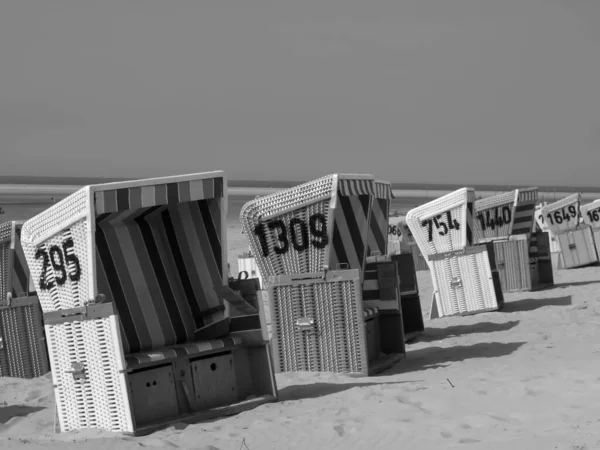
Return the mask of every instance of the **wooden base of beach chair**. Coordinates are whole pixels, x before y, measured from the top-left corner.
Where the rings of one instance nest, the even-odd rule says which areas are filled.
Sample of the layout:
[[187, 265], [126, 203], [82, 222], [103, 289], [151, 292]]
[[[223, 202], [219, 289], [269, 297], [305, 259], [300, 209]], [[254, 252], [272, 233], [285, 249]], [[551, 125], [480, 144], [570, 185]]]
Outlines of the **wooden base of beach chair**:
[[592, 229], [588, 226], [557, 234], [557, 239], [560, 245], [563, 264], [564, 269], [568, 269], [582, 267], [594, 264], [598, 262], [598, 256], [592, 233]]
[[42, 318], [42, 313], [37, 296], [11, 298], [8, 304], [0, 305], [0, 377], [33, 378], [47, 374], [50, 369]]
[[133, 434], [137, 436], [146, 434], [174, 423], [194, 423], [237, 414], [254, 408], [262, 404], [276, 401], [270, 375], [259, 371], [263, 366], [250, 363], [262, 359], [267, 363], [270, 358], [268, 345], [261, 348], [240, 347], [233, 350], [191, 358], [179, 359], [171, 363], [129, 373], [128, 376], [132, 407], [136, 427]]
[[272, 345], [276, 372], [305, 371], [337, 372], [355, 376], [365, 376], [381, 372], [403, 358], [405, 352], [402, 316], [400, 310], [380, 310], [375, 307], [363, 308], [362, 291], [358, 270], [353, 269], [301, 275], [289, 275], [275, 277], [269, 291], [273, 336]]
[[432, 273], [434, 288], [430, 313], [430, 319], [447, 316], [468, 315], [498, 310], [502, 308], [504, 300], [497, 268], [495, 262], [494, 247], [493, 243], [488, 243], [445, 254], [431, 255]]

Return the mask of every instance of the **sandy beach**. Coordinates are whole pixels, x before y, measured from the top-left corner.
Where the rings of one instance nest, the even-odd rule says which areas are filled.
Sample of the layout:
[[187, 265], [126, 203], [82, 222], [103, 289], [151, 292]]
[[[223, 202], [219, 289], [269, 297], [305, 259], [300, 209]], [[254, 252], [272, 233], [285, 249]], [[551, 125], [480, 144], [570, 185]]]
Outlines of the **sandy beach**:
[[[570, 270], [555, 271], [556, 287], [547, 290], [506, 295], [504, 311], [426, 321], [426, 334], [407, 347], [407, 358], [380, 376], [360, 379], [329, 373], [290, 373], [276, 375], [281, 399], [278, 403], [263, 405], [249, 412], [207, 423], [171, 427], [145, 437], [135, 438], [93, 430], [54, 434], [54, 399], [50, 374], [34, 380], [0, 378], [0, 448], [78, 449], [189, 448], [213, 450], [320, 449], [462, 448], [469, 449], [587, 449], [600, 448], [600, 374], [600, 307], [597, 303], [600, 267]], [[228, 234], [229, 258], [234, 272], [238, 255], [249, 249], [233, 211], [229, 216]], [[418, 278], [424, 317], [428, 318], [432, 288], [429, 272], [418, 272]]]

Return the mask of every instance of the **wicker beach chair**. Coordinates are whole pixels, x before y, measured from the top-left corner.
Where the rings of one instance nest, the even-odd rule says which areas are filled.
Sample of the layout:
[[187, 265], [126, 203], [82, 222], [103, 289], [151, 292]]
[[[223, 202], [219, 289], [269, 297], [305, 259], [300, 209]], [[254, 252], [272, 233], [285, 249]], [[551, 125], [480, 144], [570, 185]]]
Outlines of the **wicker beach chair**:
[[34, 378], [46, 374], [50, 370], [40, 305], [33, 286], [21, 244], [21, 232], [22, 222], [11, 221], [0, 224], [0, 377]]
[[540, 213], [540, 219], [548, 228], [555, 237], [560, 248], [562, 259], [562, 267], [567, 269], [586, 266], [598, 262], [598, 256], [594, 242], [591, 225], [585, 222], [580, 223], [580, 214], [581, 194], [576, 193], [558, 201], [542, 207]]
[[[405, 348], [401, 314], [381, 315], [377, 307], [364, 307], [359, 270], [352, 269], [306, 274], [281, 275], [274, 277], [269, 289], [273, 335], [272, 341], [276, 372], [299, 371], [325, 371], [364, 376], [377, 374], [387, 369], [405, 357]], [[395, 267], [388, 273], [392, 286], [397, 277], [397, 271]], [[393, 296], [398, 304], [397, 284]]]
[[[43, 312], [54, 383], [59, 427], [62, 432], [84, 428], [97, 428], [140, 435], [174, 422], [198, 421], [236, 413], [276, 399], [277, 393], [263, 315], [228, 289], [226, 237], [227, 183], [225, 172], [215, 172], [86, 186], [25, 223], [22, 230], [23, 248], [35, 283]], [[231, 317], [224, 317], [225, 301], [230, 305]]]
[[470, 188], [462, 188], [409, 211], [406, 218], [406, 222], [429, 265], [434, 288], [430, 319], [443, 316], [471, 314], [499, 309], [503, 303], [503, 297], [494, 257], [493, 244], [473, 246], [473, 218], [474, 190]]

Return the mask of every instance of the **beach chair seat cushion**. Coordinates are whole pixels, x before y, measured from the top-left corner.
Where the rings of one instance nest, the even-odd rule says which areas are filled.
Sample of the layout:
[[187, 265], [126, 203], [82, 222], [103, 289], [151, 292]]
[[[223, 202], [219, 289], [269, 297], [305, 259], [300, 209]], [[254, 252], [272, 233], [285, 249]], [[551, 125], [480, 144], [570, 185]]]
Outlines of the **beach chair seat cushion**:
[[215, 350], [230, 350], [242, 344], [242, 338], [237, 337], [226, 337], [219, 339], [198, 341], [163, 347], [155, 350], [142, 351], [130, 354], [125, 357], [126, 361], [127, 369], [130, 370], [142, 365], [146, 365], [152, 363], [165, 362], [183, 357], [187, 357], [198, 356], [204, 353], [211, 352]]
[[363, 316], [365, 321], [370, 319], [378, 315], [379, 311], [379, 308], [375, 307], [371, 307], [367, 308], [363, 308]]

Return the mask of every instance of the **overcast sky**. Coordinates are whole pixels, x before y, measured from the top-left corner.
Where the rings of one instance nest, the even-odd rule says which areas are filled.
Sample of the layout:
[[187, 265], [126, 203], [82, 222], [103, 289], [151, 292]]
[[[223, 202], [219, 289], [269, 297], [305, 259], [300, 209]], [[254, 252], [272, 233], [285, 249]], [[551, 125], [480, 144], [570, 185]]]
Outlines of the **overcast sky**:
[[141, 177], [224, 169], [234, 179], [304, 179], [334, 172], [365, 172], [397, 182], [598, 185], [600, 174], [600, 0], [169, 0], [0, 0], [0, 175]]

